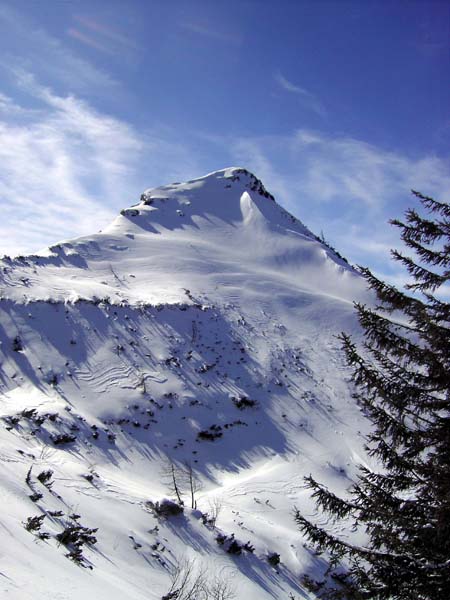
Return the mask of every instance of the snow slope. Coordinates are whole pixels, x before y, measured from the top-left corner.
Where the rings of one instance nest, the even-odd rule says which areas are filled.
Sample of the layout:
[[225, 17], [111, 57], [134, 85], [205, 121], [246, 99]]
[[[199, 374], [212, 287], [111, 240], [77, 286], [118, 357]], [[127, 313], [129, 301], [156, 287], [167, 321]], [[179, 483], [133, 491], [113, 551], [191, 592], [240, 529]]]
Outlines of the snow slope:
[[[348, 375], [336, 335], [343, 330], [359, 335], [351, 301], [368, 299], [363, 282], [357, 273], [271, 197], [259, 180], [245, 170], [231, 167], [195, 180], [144, 191], [138, 204], [123, 211], [104, 232], [60, 243], [36, 255], [3, 260], [0, 264], [1, 297], [0, 302], [0, 472], [1, 484], [0, 589], [11, 599], [77, 598], [157, 600], [169, 591], [171, 574], [186, 557], [209, 574], [231, 582], [236, 598], [256, 600], [310, 597], [300, 584], [300, 575], [323, 570], [322, 560], [307, 551], [292, 519], [294, 504], [310, 514], [314, 509], [303, 486], [303, 476], [312, 473], [338, 490], [347, 487], [361, 458], [365, 424], [350, 395]], [[168, 457], [177, 469], [188, 463], [198, 481], [197, 510], [191, 510], [188, 492], [183, 515], [163, 519], [148, 504], [171, 496], [163, 473]], [[83, 547], [83, 567], [65, 557], [69, 549], [55, 537], [74, 523], [96, 529], [97, 544]], [[215, 540], [220, 533], [251, 544], [255, 551], [234, 555]], [[45, 515], [40, 531], [49, 535], [43, 540], [23, 526], [30, 516]], [[200, 513], [211, 513], [215, 504], [221, 507], [215, 527], [203, 523]], [[269, 564], [266, 557], [276, 551], [282, 560], [277, 568]], [[53, 471], [46, 483], [44, 472]]]

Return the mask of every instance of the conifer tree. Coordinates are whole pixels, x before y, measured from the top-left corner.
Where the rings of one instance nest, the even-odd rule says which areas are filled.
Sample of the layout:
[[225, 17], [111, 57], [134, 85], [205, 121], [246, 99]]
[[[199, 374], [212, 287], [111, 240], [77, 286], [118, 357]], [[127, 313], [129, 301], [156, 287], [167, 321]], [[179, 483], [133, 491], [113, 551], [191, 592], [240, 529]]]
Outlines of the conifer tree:
[[357, 479], [346, 498], [341, 498], [310, 476], [306, 480], [318, 507], [335, 521], [342, 521], [366, 533], [365, 545], [354, 544], [307, 519], [296, 509], [295, 518], [301, 530], [317, 550], [329, 553], [330, 567], [323, 581], [306, 580], [319, 597], [389, 600], [448, 600], [450, 593], [450, 305], [445, 301], [450, 277], [450, 205], [436, 201], [417, 192], [413, 192], [428, 213], [426, 217], [414, 209], [407, 210], [405, 221], [390, 221], [399, 228], [405, 245], [414, 251], [413, 258], [394, 250], [391, 255], [406, 268], [411, 277], [406, 293], [379, 280], [366, 267], [360, 270], [380, 302], [374, 310], [358, 303], [356, 308], [365, 336], [364, 346], [359, 349], [346, 333], [341, 336], [348, 363], [352, 367], [357, 401], [373, 425], [366, 447], [368, 454], [378, 460], [376, 471], [360, 465]]

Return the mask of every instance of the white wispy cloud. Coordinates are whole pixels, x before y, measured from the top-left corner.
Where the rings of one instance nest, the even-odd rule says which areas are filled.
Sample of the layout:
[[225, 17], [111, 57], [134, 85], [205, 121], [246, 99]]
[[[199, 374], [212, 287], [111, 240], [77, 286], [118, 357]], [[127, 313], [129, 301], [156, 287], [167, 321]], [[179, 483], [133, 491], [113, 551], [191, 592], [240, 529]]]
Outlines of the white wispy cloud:
[[441, 196], [450, 190], [450, 174], [446, 161], [434, 156], [428, 156], [412, 158], [402, 153], [384, 149], [353, 138], [320, 134], [300, 129], [291, 138], [291, 151], [293, 156], [303, 156], [307, 161], [308, 167], [304, 184], [309, 193], [322, 202], [328, 202], [345, 198], [345, 203], [362, 203], [373, 211], [387, 206], [403, 192], [412, 189], [421, 189]]
[[133, 49], [138, 49], [138, 45], [128, 36], [107, 24], [98, 18], [89, 18], [83, 15], [75, 15], [74, 20], [81, 26], [100, 36], [104, 39], [108, 39], [116, 45], [122, 48], [127, 47]]
[[39, 27], [24, 14], [14, 10], [9, 6], [3, 4], [0, 8], [0, 23], [9, 36], [13, 37], [20, 50], [12, 54], [4, 53], [0, 58], [0, 67], [7, 71], [23, 68], [38, 75], [39, 77], [55, 84], [59, 83], [68, 89], [74, 91], [91, 91], [118, 88], [118, 84], [110, 74], [77, 55], [58, 39], [43, 29]]
[[73, 25], [67, 29], [67, 35], [72, 38], [83, 44], [107, 54], [124, 58], [124, 54], [129, 57], [138, 50], [138, 46], [130, 36], [123, 33], [112, 27], [106, 23], [99, 17], [94, 18], [81, 15], [74, 15], [73, 20]]
[[0, 92], [0, 114], [20, 116], [33, 115], [37, 113], [37, 111], [33, 109], [23, 107], [18, 104], [10, 97]]
[[348, 137], [326, 135], [318, 131], [300, 130], [289, 135], [228, 139], [222, 143], [229, 148], [232, 158], [230, 162], [244, 165], [262, 178], [267, 188], [275, 194], [277, 200], [302, 220], [317, 234], [323, 231], [327, 239], [342, 253], [355, 263], [375, 266], [378, 271], [398, 279], [401, 275], [391, 260], [389, 248], [401, 248], [397, 230], [387, 223], [390, 218], [402, 217], [404, 210], [416, 202], [409, 192], [413, 188], [441, 200], [450, 197], [450, 171], [447, 160], [433, 156], [412, 157]]
[[[121, 208], [136, 202], [142, 189], [178, 179], [189, 179], [193, 172], [200, 173], [190, 145], [181, 143], [179, 133], [157, 127], [147, 131], [139, 131], [131, 124], [95, 109], [92, 104], [80, 99], [84, 95], [95, 99], [113, 93], [115, 99], [126, 98], [127, 93], [109, 74], [81, 56], [69, 45], [67, 37], [57, 38], [40, 27], [29, 14], [15, 10], [14, 5], [3, 4], [0, 8], [0, 25], [18, 48], [14, 55], [0, 54], [0, 68], [8, 85], [9, 96], [0, 90], [0, 207], [4, 216], [0, 224], [0, 255], [33, 252], [58, 240], [92, 233], [108, 224]], [[114, 29], [99, 20], [74, 15], [74, 26], [84, 37], [75, 34], [78, 40], [115, 55], [119, 46], [122, 57], [136, 50], [137, 45], [118, 29]]]
[[274, 78], [278, 85], [285, 91], [297, 95], [302, 105], [307, 108], [313, 111], [322, 117], [326, 116], [327, 112], [321, 101], [313, 94], [304, 88], [291, 82], [279, 72], [274, 75]]
[[138, 131], [130, 124], [94, 109], [90, 104], [74, 95], [63, 96], [40, 84], [32, 74], [22, 70], [15, 70], [16, 81], [22, 93], [26, 92], [33, 99], [37, 107], [30, 110], [22, 107], [7, 96], [0, 93], [0, 209], [4, 217], [0, 223], [0, 255], [34, 252], [59, 240], [94, 233], [108, 224], [118, 213], [120, 209], [136, 202], [144, 189], [177, 180], [187, 180], [194, 174], [203, 174], [200, 156], [189, 141], [181, 141], [179, 132], [161, 126], [144, 132]]
[[181, 28], [194, 34], [217, 41], [239, 46], [242, 42], [242, 37], [238, 31], [227, 31], [220, 29], [208, 22], [204, 21], [200, 22], [187, 21], [179, 23]]
[[67, 31], [67, 35], [72, 38], [80, 42], [85, 45], [110, 55], [114, 54], [114, 50], [107, 45], [98, 40], [95, 36], [90, 35], [84, 31], [77, 28], [70, 27]]
[[0, 126], [0, 204], [4, 217], [0, 224], [1, 250], [6, 253], [34, 251], [58, 238], [93, 232], [109, 222], [120, 206], [130, 204], [129, 196], [136, 178], [134, 170], [144, 143], [134, 128], [119, 120], [99, 113], [87, 104], [73, 96], [62, 97], [36, 83], [33, 77], [23, 74], [22, 86], [40, 102], [42, 108], [24, 121], [15, 103], [7, 103]]

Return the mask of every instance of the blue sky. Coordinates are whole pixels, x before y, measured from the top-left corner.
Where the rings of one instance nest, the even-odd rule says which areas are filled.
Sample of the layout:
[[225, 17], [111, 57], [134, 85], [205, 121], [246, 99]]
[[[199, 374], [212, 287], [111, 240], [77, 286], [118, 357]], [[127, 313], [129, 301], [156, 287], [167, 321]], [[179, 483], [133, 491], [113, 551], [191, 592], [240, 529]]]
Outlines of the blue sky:
[[450, 89], [449, 82], [450, 2], [373, 0], [222, 1], [6, 0], [0, 6], [0, 204], [3, 216], [0, 222], [0, 253], [30, 252], [63, 238], [98, 231], [122, 208], [136, 202], [143, 188], [192, 178], [229, 165], [245, 166], [260, 177], [279, 202], [353, 261], [401, 282], [401, 275], [388, 260], [387, 249], [396, 244], [397, 234], [385, 221], [400, 215], [411, 202], [411, 187], [446, 201], [450, 194]]

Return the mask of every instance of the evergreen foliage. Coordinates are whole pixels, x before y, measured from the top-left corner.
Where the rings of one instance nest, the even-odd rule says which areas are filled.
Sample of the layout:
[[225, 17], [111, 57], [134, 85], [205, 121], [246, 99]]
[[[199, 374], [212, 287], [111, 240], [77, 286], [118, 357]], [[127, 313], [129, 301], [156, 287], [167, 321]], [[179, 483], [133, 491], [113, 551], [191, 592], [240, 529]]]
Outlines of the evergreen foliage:
[[300, 529], [319, 552], [326, 551], [331, 559], [326, 580], [319, 582], [307, 579], [310, 588], [322, 598], [343, 598], [391, 600], [447, 600], [450, 596], [450, 305], [435, 293], [450, 280], [450, 205], [438, 202], [417, 192], [413, 192], [428, 212], [428, 219], [411, 208], [406, 213], [405, 222], [395, 220], [390, 222], [400, 229], [402, 241], [415, 252], [414, 259], [394, 250], [391, 255], [406, 268], [412, 280], [405, 288], [417, 293], [411, 295], [379, 280], [366, 267], [360, 270], [380, 302], [374, 310], [358, 303], [356, 307], [365, 335], [364, 348], [358, 349], [348, 335], [342, 334], [343, 347], [354, 375], [357, 401], [373, 424], [366, 446], [369, 455], [378, 459], [380, 467], [376, 472], [360, 465], [358, 481], [350, 488], [348, 498], [340, 498], [310, 476], [306, 480], [318, 507], [335, 521], [341, 520], [366, 533], [368, 542], [363, 546], [355, 545], [308, 520], [296, 509], [295, 517]]

